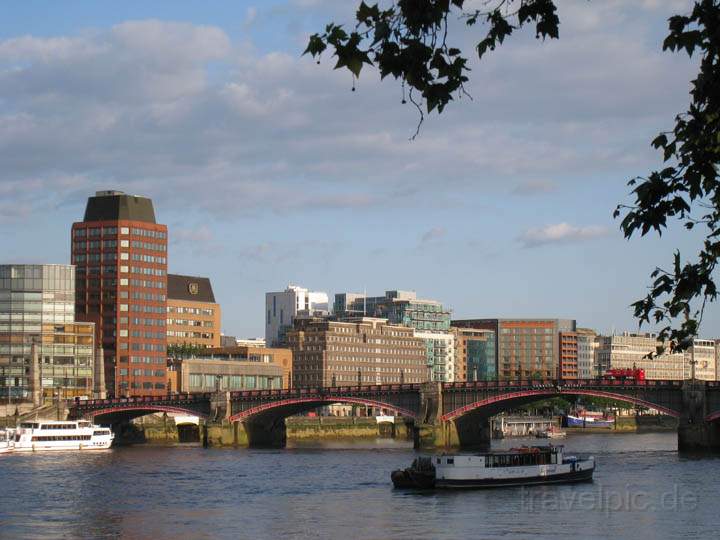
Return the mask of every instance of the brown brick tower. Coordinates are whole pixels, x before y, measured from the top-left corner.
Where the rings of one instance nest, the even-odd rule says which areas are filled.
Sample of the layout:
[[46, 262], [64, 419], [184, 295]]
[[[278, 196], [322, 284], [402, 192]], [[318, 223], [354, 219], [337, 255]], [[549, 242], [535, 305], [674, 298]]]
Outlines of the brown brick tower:
[[76, 316], [78, 320], [96, 322], [97, 340], [104, 352], [106, 382], [109, 396], [161, 395], [167, 392], [166, 354], [167, 282], [167, 226], [156, 223], [152, 201], [148, 198], [129, 195], [116, 191], [101, 191], [88, 199], [84, 219], [72, 225], [72, 263], [76, 265]]

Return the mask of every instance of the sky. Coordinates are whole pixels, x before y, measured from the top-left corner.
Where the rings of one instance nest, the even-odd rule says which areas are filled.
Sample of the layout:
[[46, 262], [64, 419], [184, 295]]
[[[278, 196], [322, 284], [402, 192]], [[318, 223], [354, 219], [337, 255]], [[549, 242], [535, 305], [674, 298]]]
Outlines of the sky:
[[[687, 12], [691, 2], [678, 0], [559, 1], [560, 40], [541, 42], [531, 30], [514, 36], [480, 62], [472, 60], [468, 96], [451, 103], [443, 114], [428, 117], [414, 141], [417, 112], [402, 103], [401, 85], [366, 67], [356, 84], [325, 55], [319, 65], [303, 53], [309, 34], [322, 30], [327, 22], [351, 23], [357, 0], [291, 0], [266, 2], [233, 0], [124, 2], [70, 0], [55, 2], [25, 0], [8, 5], [0, 22], [0, 218], [4, 262], [69, 263], [69, 226], [82, 218], [86, 199], [97, 190], [114, 189], [153, 198], [158, 221], [169, 225], [169, 272], [210, 277], [223, 313], [223, 332], [241, 337], [263, 336], [264, 293], [295, 284], [326, 292], [408, 290], [443, 302], [456, 317], [566, 317], [603, 332], [637, 329], [629, 304], [645, 295], [653, 268], [669, 265], [674, 248], [692, 256], [700, 237], [673, 224], [665, 235], [625, 240], [611, 214], [618, 203], [632, 203], [626, 181], [661, 166], [661, 156], [648, 145], [658, 132], [672, 128], [674, 115], [685, 110], [697, 60], [661, 50], [669, 15]], [[452, 20], [450, 42], [468, 51], [484, 32]], [[720, 310], [713, 304], [706, 310], [701, 335], [719, 338]]]

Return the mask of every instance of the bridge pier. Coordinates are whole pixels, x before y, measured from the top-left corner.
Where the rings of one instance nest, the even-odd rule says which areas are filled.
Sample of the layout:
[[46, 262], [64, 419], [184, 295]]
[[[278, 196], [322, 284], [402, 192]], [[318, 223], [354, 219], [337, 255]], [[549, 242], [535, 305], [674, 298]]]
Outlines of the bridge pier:
[[682, 393], [682, 406], [678, 429], [678, 451], [691, 453], [706, 452], [720, 453], [720, 425], [716, 422], [709, 422], [705, 420], [708, 414], [707, 386], [703, 383], [696, 383], [685, 382]]
[[439, 448], [468, 448], [486, 451], [490, 449], [491, 439], [491, 427], [489, 418], [472, 415], [468, 415], [453, 421], [438, 421], [433, 424], [416, 424], [413, 428], [413, 441], [415, 449], [428, 450]]

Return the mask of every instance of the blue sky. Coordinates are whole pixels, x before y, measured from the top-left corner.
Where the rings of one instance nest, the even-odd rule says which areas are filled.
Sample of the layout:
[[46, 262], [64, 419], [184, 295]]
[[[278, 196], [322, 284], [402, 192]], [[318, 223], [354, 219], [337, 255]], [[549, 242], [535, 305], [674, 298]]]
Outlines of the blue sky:
[[[263, 335], [263, 293], [294, 283], [325, 291], [409, 289], [444, 302], [457, 318], [503, 316], [564, 317], [603, 331], [637, 328], [627, 305], [643, 294], [653, 267], [668, 264], [674, 246], [690, 254], [699, 238], [674, 226], [663, 238], [624, 240], [611, 214], [617, 202], [630, 202], [626, 180], [661, 165], [648, 142], [686, 107], [695, 62], [660, 50], [668, 16], [686, 10], [689, 2], [671, 0], [560, 2], [561, 40], [541, 44], [530, 32], [516, 36], [473, 68], [468, 90], [472, 97], [452, 104], [443, 115], [428, 118], [417, 140], [409, 141], [418, 117], [410, 107], [401, 105], [400, 86], [389, 80], [381, 83], [372, 69], [363, 72], [354, 93], [348, 73], [334, 72], [329, 57], [319, 64], [300, 56], [308, 35], [331, 21], [350, 21], [355, 2], [318, 0], [266, 2], [216, 1], [202, 2], [21, 2], [8, 7], [0, 24], [0, 160], [0, 219], [6, 261], [61, 262], [69, 261], [69, 226], [82, 216], [86, 197], [98, 189], [117, 189], [154, 198], [158, 219], [170, 226], [170, 271], [210, 277], [222, 307], [225, 333], [241, 336]], [[454, 43], [469, 48], [478, 35], [457, 22], [452, 30]], [[702, 335], [716, 337], [719, 318], [717, 305], [708, 308]]]

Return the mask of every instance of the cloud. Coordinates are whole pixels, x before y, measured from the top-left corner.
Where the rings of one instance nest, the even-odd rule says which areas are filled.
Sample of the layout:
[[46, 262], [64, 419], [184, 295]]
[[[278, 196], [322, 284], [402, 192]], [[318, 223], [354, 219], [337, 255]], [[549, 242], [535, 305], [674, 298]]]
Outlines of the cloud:
[[174, 227], [170, 239], [172, 243], [207, 243], [214, 240], [214, 235], [207, 225], [202, 225], [195, 228]]
[[530, 180], [522, 183], [516, 186], [512, 191], [513, 195], [525, 196], [550, 193], [557, 190], [557, 186], [554, 182], [546, 181], [534, 181]]
[[443, 227], [434, 227], [427, 231], [421, 236], [420, 243], [425, 244], [443, 239], [447, 233], [446, 229]]
[[[4, 97], [0, 117], [0, 186], [26, 184], [28, 189], [8, 194], [6, 204], [23, 203], [31, 208], [72, 198], [81, 202], [92, 190], [111, 187], [154, 197], [158, 206], [178, 213], [187, 208], [230, 219], [257, 214], [418, 207], [461, 193], [457, 201], [476, 200], [490, 189], [516, 185], [514, 194], [547, 192], [553, 185], [524, 178], [582, 177], [622, 165], [642, 174], [649, 163], [648, 141], [662, 125], [659, 114], [669, 123], [685, 101], [692, 63], [678, 56], [662, 54], [657, 43], [646, 43], [641, 32], [628, 32], [624, 4], [616, 3], [613, 8], [584, 6], [585, 12], [616, 13], [619, 26], [595, 25], [583, 33], [567, 32], [559, 42], [539, 45], [532, 36], [516, 36], [480, 65], [473, 64], [472, 81], [468, 88], [475, 100], [454, 102], [441, 117], [429, 116], [418, 140], [408, 141], [418, 119], [412, 107], [400, 105], [400, 87], [389, 79], [382, 83], [371, 67], [364, 71], [353, 93], [350, 78], [325, 57], [319, 66], [298, 51], [261, 53], [246, 43], [235, 43], [218, 27], [155, 20], [131, 21], [74, 35], [50, 38], [23, 36], [0, 40], [0, 88]], [[315, 0], [299, 0], [287, 8], [313, 11], [340, 3]], [[266, 22], [265, 11], [247, 12], [258, 30]], [[6, 219], [23, 220], [33, 211], [8, 213]], [[474, 37], [458, 22], [460, 40]], [[565, 9], [573, 21], [572, 3]]]
[[522, 243], [524, 248], [531, 248], [549, 244], [557, 244], [570, 243], [584, 241], [593, 239], [607, 235], [608, 231], [606, 227], [598, 226], [574, 226], [564, 222], [563, 223], [553, 224], [538, 228], [533, 228], [529, 229], [519, 236], [518, 240]]

